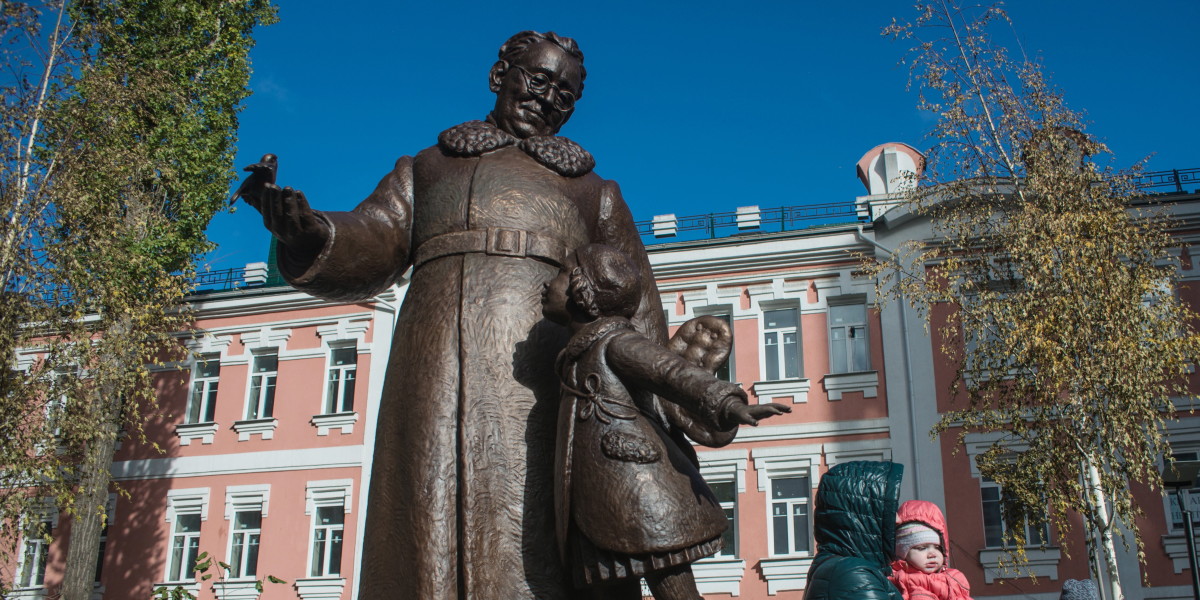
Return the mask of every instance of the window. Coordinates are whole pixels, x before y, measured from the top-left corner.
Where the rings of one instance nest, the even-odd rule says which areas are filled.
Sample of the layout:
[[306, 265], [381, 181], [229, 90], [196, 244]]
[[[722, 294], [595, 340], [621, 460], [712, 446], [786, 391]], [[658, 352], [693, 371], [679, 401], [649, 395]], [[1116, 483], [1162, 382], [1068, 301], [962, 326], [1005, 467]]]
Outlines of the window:
[[[1006, 528], [1001, 507], [1002, 488], [990, 478], [981, 477], [981, 486], [982, 508], [984, 523], [985, 546], [989, 548], [997, 548], [1009, 546], [1005, 533]], [[1027, 546], [1042, 546], [1049, 538], [1047, 525], [1038, 526], [1027, 522], [1026, 527], [1026, 534]]]
[[866, 304], [846, 304], [844, 305], [830, 305], [829, 311], [830, 367], [832, 374], [870, 371], [869, 350], [866, 325]]
[[173, 530], [170, 560], [167, 581], [172, 582], [188, 581], [192, 579], [192, 575], [199, 551], [201, 517], [199, 513], [177, 515]]
[[342, 480], [314, 481], [308, 482], [306, 492], [306, 513], [312, 516], [312, 532], [309, 563], [309, 575], [314, 578], [340, 575], [344, 536], [345, 516], [350, 507], [352, 481], [347, 479]]
[[770, 381], [800, 377], [798, 323], [798, 308], [767, 310], [763, 312], [763, 340], [765, 380]]
[[48, 549], [48, 537], [52, 534], [53, 526], [52, 519], [43, 515], [35, 519], [29, 519], [23, 532], [24, 541], [17, 572], [16, 588], [35, 588], [44, 586]]
[[809, 500], [812, 488], [808, 475], [797, 475], [770, 479], [771, 493], [770, 497], [771, 515], [772, 551], [773, 555], [785, 555], [811, 552], [812, 546], [810, 528], [810, 519]]
[[205, 354], [198, 359], [193, 370], [193, 378], [186, 419], [186, 423], [209, 423], [214, 421], [214, 414], [220, 370], [220, 361], [219, 354]]
[[340, 574], [340, 566], [342, 553], [345, 512], [341, 506], [322, 506], [317, 508], [314, 523], [310, 575], [315, 577]]
[[331, 352], [327, 380], [326, 397], [324, 410], [326, 414], [353, 411], [353, 402], [356, 378], [357, 354], [357, 349], [352, 346], [333, 348]]
[[278, 356], [273, 353], [254, 356], [250, 385], [250, 393], [247, 406], [246, 420], [267, 419], [272, 417], [276, 387], [278, 363]]
[[192, 580], [199, 549], [201, 524], [206, 517], [209, 495], [209, 488], [196, 488], [192, 489], [175, 489], [167, 492], [167, 511], [166, 520], [171, 523], [171, 535], [166, 563], [167, 569], [165, 582], [170, 583], [188, 582]]
[[229, 577], [233, 579], [256, 576], [261, 534], [262, 512], [257, 510], [235, 511], [233, 522], [229, 566]]
[[[1176, 498], [1172, 488], [1166, 496], [1167, 512], [1170, 522], [1170, 526], [1173, 531], [1183, 533], [1183, 518]], [[1194, 525], [1200, 525], [1200, 481], [1197, 481], [1193, 487], [1188, 489], [1185, 497]], [[1172, 456], [1175, 461], [1193, 461], [1200, 460], [1200, 451], [1172, 452]]]
[[728, 526], [722, 535], [724, 545], [722, 550], [714, 556], [718, 557], [733, 558], [738, 556], [737, 541], [737, 489], [735, 481], [722, 481], [720, 482], [713, 482], [709, 484], [725, 514]]

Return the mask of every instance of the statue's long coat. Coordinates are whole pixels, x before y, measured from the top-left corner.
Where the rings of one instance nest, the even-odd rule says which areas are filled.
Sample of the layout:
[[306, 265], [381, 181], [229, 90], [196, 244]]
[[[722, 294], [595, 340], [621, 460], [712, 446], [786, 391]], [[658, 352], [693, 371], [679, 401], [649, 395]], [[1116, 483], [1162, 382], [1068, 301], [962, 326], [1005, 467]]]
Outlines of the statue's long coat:
[[[566, 341], [565, 331], [541, 318], [541, 291], [559, 268], [543, 260], [475, 252], [444, 255], [416, 266], [398, 319], [380, 406], [360, 582], [360, 599], [503, 600], [572, 598], [573, 594], [556, 552], [553, 511], [553, 470], [558, 387], [553, 360]], [[486, 137], [504, 133], [477, 122], [444, 132], [441, 144], [400, 160], [369, 197], [351, 212], [321, 213], [332, 227], [333, 237], [313, 264], [298, 264], [280, 247], [281, 270], [292, 285], [312, 294], [338, 300], [364, 300], [386, 289], [409, 267], [422, 244], [442, 234], [493, 227], [513, 228], [555, 238], [568, 251], [589, 242], [605, 243], [623, 250], [641, 267], [647, 287], [635, 324], [652, 338], [661, 338], [662, 317], [646, 254], [617, 185], [590, 172], [590, 155], [585, 154], [588, 172], [566, 174], [513, 144], [488, 147]], [[447, 136], [464, 127], [470, 135], [483, 134], [484, 145], [449, 146]], [[552, 148], [557, 140], [580, 150], [563, 138], [544, 138]]]

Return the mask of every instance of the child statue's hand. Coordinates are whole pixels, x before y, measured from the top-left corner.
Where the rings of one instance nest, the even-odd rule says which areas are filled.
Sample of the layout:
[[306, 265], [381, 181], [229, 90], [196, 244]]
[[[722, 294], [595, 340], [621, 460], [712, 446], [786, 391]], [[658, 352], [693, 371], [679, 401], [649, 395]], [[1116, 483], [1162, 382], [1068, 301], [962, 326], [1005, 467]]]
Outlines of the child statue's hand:
[[790, 407], [777, 403], [772, 403], [751, 405], [740, 402], [733, 402], [727, 408], [725, 417], [728, 422], [757, 426], [759, 420], [782, 414], [792, 412]]

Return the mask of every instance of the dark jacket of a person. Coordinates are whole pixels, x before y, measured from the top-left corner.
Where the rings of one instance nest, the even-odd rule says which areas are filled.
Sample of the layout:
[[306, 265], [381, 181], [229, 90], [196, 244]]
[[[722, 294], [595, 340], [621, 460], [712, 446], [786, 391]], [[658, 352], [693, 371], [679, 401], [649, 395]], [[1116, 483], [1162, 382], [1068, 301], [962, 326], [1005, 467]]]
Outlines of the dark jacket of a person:
[[901, 600], [901, 593], [888, 579], [895, 540], [895, 520], [903, 467], [897, 463], [858, 461], [836, 465], [823, 476], [818, 487], [814, 517], [814, 533], [817, 544], [817, 554], [809, 571], [804, 600]]

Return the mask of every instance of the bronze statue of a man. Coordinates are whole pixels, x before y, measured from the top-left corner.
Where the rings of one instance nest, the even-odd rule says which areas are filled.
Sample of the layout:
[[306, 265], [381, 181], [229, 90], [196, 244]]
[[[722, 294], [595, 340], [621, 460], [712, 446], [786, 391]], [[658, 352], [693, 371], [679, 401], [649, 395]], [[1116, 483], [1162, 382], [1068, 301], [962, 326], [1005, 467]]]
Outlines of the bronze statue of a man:
[[646, 283], [631, 323], [650, 339], [662, 339], [665, 327], [646, 253], [617, 184], [593, 174], [593, 156], [568, 139], [554, 136], [572, 114], [584, 88], [583, 56], [573, 39], [524, 30], [504, 43], [488, 77], [497, 102], [485, 121], [466, 122], [441, 132], [437, 144], [399, 160], [370, 196], [350, 212], [313, 211], [301, 192], [268, 184], [241, 192], [263, 215], [265, 225], [278, 237], [279, 268], [292, 286], [318, 296], [347, 302], [367, 299], [389, 287], [411, 265], [414, 271], [396, 327], [380, 409], [367, 515], [360, 587], [362, 599], [482, 600], [563, 599], [575, 597], [556, 550], [553, 501], [555, 431], [559, 389], [553, 361], [565, 343], [566, 331], [542, 319], [540, 299], [544, 283], [554, 279], [567, 253], [590, 242], [612, 245], [630, 256]]

